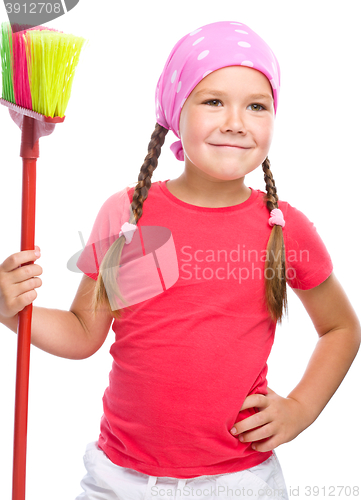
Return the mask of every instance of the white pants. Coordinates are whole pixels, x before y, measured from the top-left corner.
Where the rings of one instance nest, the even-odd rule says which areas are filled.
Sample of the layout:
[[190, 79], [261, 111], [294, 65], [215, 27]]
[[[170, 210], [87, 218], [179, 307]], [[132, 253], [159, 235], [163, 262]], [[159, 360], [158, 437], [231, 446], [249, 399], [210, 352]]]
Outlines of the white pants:
[[242, 499], [249, 498], [253, 500], [288, 500], [287, 489], [280, 464], [274, 450], [272, 456], [260, 464], [249, 469], [236, 472], [218, 475], [202, 476], [186, 479], [150, 476], [129, 468], [120, 467], [112, 463], [94, 441], [93, 443], [88, 444], [84, 458], [84, 462], [87, 472], [81, 483], [84, 492], [77, 496], [75, 500], [144, 500], [177, 499], [217, 500]]

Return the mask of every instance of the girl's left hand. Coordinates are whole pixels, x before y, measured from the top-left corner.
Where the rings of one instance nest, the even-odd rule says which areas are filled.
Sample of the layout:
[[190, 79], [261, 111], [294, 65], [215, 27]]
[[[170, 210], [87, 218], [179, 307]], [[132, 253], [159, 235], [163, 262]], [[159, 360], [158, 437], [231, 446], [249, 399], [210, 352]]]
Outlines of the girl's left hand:
[[280, 396], [268, 387], [268, 395], [254, 394], [247, 396], [240, 410], [241, 411], [248, 408], [257, 407], [260, 411], [241, 421], [237, 422], [234, 426], [237, 431], [234, 435], [239, 438], [243, 438], [243, 442], [254, 442], [252, 448], [260, 452], [265, 452], [270, 451], [282, 444], [292, 440], [310, 425], [305, 413], [304, 408], [297, 400], [290, 398], [284, 398]]

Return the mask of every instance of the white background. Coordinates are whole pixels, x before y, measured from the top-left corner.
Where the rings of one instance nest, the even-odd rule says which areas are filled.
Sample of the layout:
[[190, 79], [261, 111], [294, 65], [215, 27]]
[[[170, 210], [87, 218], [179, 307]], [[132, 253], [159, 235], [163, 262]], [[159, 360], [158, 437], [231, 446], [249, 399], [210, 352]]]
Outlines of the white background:
[[[315, 225], [332, 257], [335, 273], [360, 318], [359, 220], [360, 160], [360, 55], [361, 39], [357, 2], [262, 0], [253, 1], [169, 0], [130, 2], [83, 0], [73, 11], [48, 26], [87, 38], [90, 44], [82, 53], [64, 123], [57, 125], [52, 135], [41, 139], [37, 175], [36, 243], [42, 249], [43, 284], [34, 305], [69, 310], [82, 275], [67, 270], [67, 260], [82, 248], [79, 233], [87, 240], [100, 206], [113, 193], [136, 181], [155, 124], [154, 95], [156, 84], [170, 50], [181, 37], [205, 24], [222, 20], [243, 22], [259, 33], [275, 52], [281, 66], [281, 90], [274, 137], [269, 155], [279, 197], [304, 212]], [[112, 330], [103, 346], [90, 360], [74, 361], [57, 358], [32, 347], [31, 354], [27, 474], [27, 500], [71, 500], [81, 491], [79, 484], [84, 472], [82, 459], [86, 444], [98, 438], [103, 392], [107, 385], [111, 361], [109, 349], [114, 337]], [[276, 449], [289, 489], [299, 488], [299, 497], [304, 499], [307, 485], [321, 487], [319, 498], [328, 497], [332, 486], [360, 486], [358, 450], [361, 446], [359, 428], [359, 397], [360, 361], [358, 356], [339, 389], [315, 422], [295, 439]], [[268, 385], [285, 398], [301, 379], [318, 337], [311, 321], [297, 296], [288, 287], [289, 315], [277, 329], [274, 347], [269, 359]], [[6, 108], [0, 107], [0, 197], [1, 231], [0, 262], [20, 249], [20, 233], [22, 165], [19, 155], [20, 130], [12, 121]], [[11, 499], [14, 395], [15, 391], [16, 335], [0, 324], [1, 498]], [[177, 138], [169, 132], [153, 181], [177, 178], [182, 173], [183, 163], [176, 160], [168, 147]], [[264, 190], [263, 172], [261, 166], [246, 178], [246, 185]], [[0, 20], [6, 21], [5, 6], [0, 4]]]

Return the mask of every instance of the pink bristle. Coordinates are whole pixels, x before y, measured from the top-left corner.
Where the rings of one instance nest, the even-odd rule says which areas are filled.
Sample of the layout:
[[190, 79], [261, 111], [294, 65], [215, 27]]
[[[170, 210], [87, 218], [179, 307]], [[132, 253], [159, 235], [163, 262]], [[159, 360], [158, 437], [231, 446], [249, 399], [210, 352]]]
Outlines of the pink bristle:
[[13, 60], [14, 64], [13, 68], [14, 74], [14, 95], [16, 104], [27, 109], [32, 110], [32, 104], [28, 73], [28, 69], [25, 49], [24, 30], [23, 32], [13, 33]]

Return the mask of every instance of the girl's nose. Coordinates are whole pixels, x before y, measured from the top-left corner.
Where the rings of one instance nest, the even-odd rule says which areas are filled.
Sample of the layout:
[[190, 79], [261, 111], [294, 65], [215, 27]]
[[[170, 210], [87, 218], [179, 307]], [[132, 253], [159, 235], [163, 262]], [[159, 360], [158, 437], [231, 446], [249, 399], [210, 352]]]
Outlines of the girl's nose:
[[244, 114], [238, 109], [231, 109], [226, 112], [224, 119], [221, 129], [222, 131], [241, 132], [246, 132], [246, 120]]

